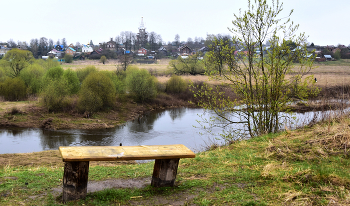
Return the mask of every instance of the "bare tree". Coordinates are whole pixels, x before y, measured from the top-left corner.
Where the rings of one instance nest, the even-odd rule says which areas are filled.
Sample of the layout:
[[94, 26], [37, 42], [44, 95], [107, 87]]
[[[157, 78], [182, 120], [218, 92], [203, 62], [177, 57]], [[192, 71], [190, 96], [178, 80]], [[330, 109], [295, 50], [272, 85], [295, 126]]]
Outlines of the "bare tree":
[[41, 37], [39, 41], [39, 54], [37, 55], [41, 56], [45, 56], [48, 52], [48, 42], [47, 38], [43, 37]]
[[67, 43], [65, 38], [62, 39], [62, 44], [65, 49], [67, 47]]
[[190, 47], [193, 48], [194, 43], [191, 37], [190, 36], [187, 40], [186, 44]]
[[11, 39], [7, 41], [8, 47], [12, 48], [16, 48], [17, 46], [17, 44], [12, 40], [14, 39]]
[[126, 70], [128, 66], [132, 61], [133, 60], [131, 55], [129, 54], [122, 54], [124, 55], [119, 55], [119, 57], [118, 58], [121, 64], [124, 71], [126, 71]]
[[54, 40], [50, 39], [49, 40], [48, 46], [49, 46], [48, 50], [51, 51], [53, 49], [54, 45], [53, 41]]
[[175, 37], [175, 43], [177, 47], [180, 45], [180, 38], [179, 34], [176, 34]]
[[35, 58], [39, 57], [38, 56], [39, 46], [39, 40], [37, 39], [31, 39], [30, 44], [30, 50]]

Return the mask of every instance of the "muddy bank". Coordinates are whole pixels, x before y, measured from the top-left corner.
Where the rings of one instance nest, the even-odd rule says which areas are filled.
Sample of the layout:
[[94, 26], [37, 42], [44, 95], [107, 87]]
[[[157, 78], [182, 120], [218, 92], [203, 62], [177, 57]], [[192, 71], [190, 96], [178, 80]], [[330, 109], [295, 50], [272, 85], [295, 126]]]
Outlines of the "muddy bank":
[[154, 101], [142, 104], [139, 104], [129, 99], [123, 102], [117, 102], [115, 107], [103, 112], [98, 112], [88, 115], [79, 113], [75, 111], [62, 112], [54, 113], [55, 112], [50, 113], [37, 102], [25, 104], [20, 104], [13, 103], [12, 106], [0, 113], [0, 127], [4, 128], [9, 127], [36, 128], [41, 128], [50, 130], [69, 129], [101, 129], [112, 128], [132, 120], [142, 117], [146, 113], [155, 110], [157, 110], [180, 107], [195, 107], [195, 103], [189, 103], [188, 100], [175, 95], [172, 96], [163, 94], [165, 95], [159, 95]]

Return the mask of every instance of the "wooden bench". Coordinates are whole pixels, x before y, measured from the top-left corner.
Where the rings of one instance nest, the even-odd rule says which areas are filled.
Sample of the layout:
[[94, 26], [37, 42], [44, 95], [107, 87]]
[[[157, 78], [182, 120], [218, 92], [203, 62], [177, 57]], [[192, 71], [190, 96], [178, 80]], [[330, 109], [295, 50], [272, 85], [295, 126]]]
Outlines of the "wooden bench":
[[63, 185], [63, 201], [66, 202], [66, 201], [80, 199], [86, 197], [87, 189], [89, 165], [89, 161], [112, 161], [135, 160], [146, 160], [155, 159], [154, 168], [152, 178], [151, 185], [156, 187], [173, 186], [175, 182], [179, 160], [181, 158], [194, 158], [195, 154], [185, 146], [181, 144], [174, 145], [165, 145], [143, 146], [62, 146], [58, 148], [65, 164], [64, 168]]

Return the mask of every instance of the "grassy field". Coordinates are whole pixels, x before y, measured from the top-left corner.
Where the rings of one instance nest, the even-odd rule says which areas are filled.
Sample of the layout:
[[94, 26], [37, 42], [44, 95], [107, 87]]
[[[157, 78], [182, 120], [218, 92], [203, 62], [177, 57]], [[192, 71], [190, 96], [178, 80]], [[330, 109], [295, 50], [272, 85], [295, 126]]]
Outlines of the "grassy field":
[[[67, 205], [350, 205], [350, 153], [348, 147], [350, 147], [350, 119], [340, 119], [327, 121], [313, 126], [294, 131], [289, 131], [273, 135], [263, 136], [248, 140], [234, 142], [228, 146], [220, 147], [213, 147], [208, 151], [197, 154], [195, 159], [181, 159], [175, 188], [154, 188], [149, 185], [153, 169], [153, 162], [142, 164], [113, 164], [101, 166], [95, 165], [90, 166], [89, 179], [91, 185], [101, 181], [140, 182], [143, 186], [112, 188], [88, 193], [86, 199], [67, 203]], [[62, 205], [61, 198], [63, 170], [63, 162], [55, 161], [35, 161], [34, 157], [31, 164], [23, 165], [4, 161], [0, 168], [0, 205]], [[57, 151], [42, 154], [47, 158], [53, 156], [59, 160]], [[18, 157], [28, 159], [42, 153], [31, 153]], [[1, 155], [0, 159], [7, 159], [6, 155]]]
[[[350, 85], [350, 59], [342, 59], [338, 61], [332, 61], [316, 63], [314, 64], [314, 68], [309, 73], [309, 75], [313, 75], [318, 79], [317, 85], [323, 87], [341, 85]], [[171, 73], [169, 69], [169, 59], [162, 59], [158, 60], [156, 64], [135, 64], [138, 68], [146, 69], [157, 76], [158, 81], [163, 83], [170, 79]], [[98, 60], [87, 60], [83, 61], [75, 61], [71, 64], [63, 63], [61, 67], [66, 68], [78, 69], [83, 68], [89, 65], [93, 65], [102, 70], [106, 70], [113, 71], [117, 69], [120, 64], [115, 60], [110, 60], [105, 64], [100, 63]], [[189, 75], [182, 76], [184, 79], [196, 82], [207, 81], [208, 79], [206, 76], [200, 75], [193, 76]], [[216, 84], [219, 82], [211, 82]]]

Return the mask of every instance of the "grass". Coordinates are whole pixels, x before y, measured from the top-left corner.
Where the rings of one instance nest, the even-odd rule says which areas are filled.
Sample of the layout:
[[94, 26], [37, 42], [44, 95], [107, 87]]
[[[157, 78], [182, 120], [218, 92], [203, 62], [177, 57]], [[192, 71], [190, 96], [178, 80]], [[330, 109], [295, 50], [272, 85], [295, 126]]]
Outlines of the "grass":
[[341, 60], [334, 61], [318, 62], [317, 61], [316, 65], [325, 65], [340, 66], [350, 66], [350, 59], [339, 59]]
[[[342, 83], [347, 84], [347, 82], [350, 82], [350, 59], [342, 59], [337, 61], [317, 62], [314, 63], [314, 69], [310, 71], [309, 75], [313, 75], [318, 79], [317, 85], [322, 87], [339, 85]], [[157, 76], [158, 82], [164, 83], [169, 80], [171, 76], [171, 72], [168, 67], [170, 59], [162, 59], [158, 60], [157, 64], [135, 64], [138, 68], [146, 69], [152, 73], [150, 74]], [[115, 71], [119, 63], [115, 60], [110, 60], [105, 64], [100, 63], [98, 60], [85, 60], [83, 61], [75, 61], [71, 64], [63, 63], [62, 66], [64, 69], [69, 68], [76, 69], [83, 68], [89, 65], [95, 65], [98, 69], [103, 70]], [[208, 80], [208, 77], [201, 75], [191, 76], [193, 75], [185, 75], [181, 76], [186, 80], [196, 82], [204, 82]], [[211, 81], [210, 84], [220, 84], [220, 82], [215, 81]]]
[[[348, 147], [350, 147], [350, 119], [329, 120], [315, 125], [311, 128], [306, 128], [258, 137], [248, 140], [235, 142], [228, 146], [219, 147], [213, 150], [200, 153], [194, 159], [182, 159], [179, 166], [176, 187], [170, 188], [154, 188], [150, 186], [139, 188], [108, 189], [88, 194], [86, 199], [67, 203], [69, 205], [149, 205], [162, 204], [167, 205], [179, 202], [184, 204], [209, 205], [327, 205], [331, 204], [344, 205], [350, 204], [350, 155]], [[0, 169], [0, 205], [7, 205], [61, 205], [60, 197], [53, 194], [51, 188], [62, 186], [63, 166], [54, 166], [40, 165], [24, 166], [8, 165]], [[89, 181], [99, 181], [109, 179], [127, 179], [148, 178], [152, 176], [153, 162], [141, 164], [126, 164], [111, 166], [90, 166]]]

